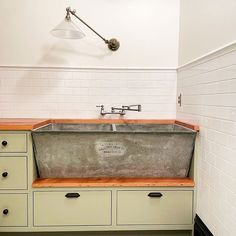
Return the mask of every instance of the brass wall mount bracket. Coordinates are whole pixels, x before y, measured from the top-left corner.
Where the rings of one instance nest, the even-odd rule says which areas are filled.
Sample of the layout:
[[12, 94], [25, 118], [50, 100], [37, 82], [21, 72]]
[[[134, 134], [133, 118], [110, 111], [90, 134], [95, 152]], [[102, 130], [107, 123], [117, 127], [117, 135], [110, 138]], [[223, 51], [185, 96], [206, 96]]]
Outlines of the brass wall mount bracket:
[[108, 48], [113, 51], [116, 51], [120, 46], [120, 44], [118, 40], [114, 38], [113, 38], [109, 40], [105, 40], [107, 41], [104, 43], [108, 44]]

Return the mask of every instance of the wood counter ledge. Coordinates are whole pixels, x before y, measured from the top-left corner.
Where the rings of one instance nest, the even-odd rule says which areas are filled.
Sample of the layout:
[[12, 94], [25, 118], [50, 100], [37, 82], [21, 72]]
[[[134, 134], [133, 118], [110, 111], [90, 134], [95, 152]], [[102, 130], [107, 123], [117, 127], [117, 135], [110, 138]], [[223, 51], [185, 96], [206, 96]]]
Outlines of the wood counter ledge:
[[129, 124], [131, 123], [136, 124], [175, 124], [191, 129], [195, 131], [199, 131], [199, 126], [182, 121], [176, 120], [169, 120], [147, 119], [42, 119], [32, 118], [34, 119], [28, 118], [0, 118], [0, 130], [7, 131], [13, 130], [24, 131], [22, 130], [29, 131], [51, 123], [72, 123], [70, 124], [77, 123], [89, 123], [93, 124], [100, 123], [104, 123]]
[[28, 131], [38, 128], [47, 124], [51, 123], [51, 120], [49, 119], [43, 119], [19, 118], [1, 118], [0, 121], [0, 132], [1, 130], [4, 131]]
[[194, 187], [194, 181], [189, 178], [50, 178], [46, 179], [37, 179], [33, 182], [32, 187], [35, 188], [53, 188], [84, 187]]

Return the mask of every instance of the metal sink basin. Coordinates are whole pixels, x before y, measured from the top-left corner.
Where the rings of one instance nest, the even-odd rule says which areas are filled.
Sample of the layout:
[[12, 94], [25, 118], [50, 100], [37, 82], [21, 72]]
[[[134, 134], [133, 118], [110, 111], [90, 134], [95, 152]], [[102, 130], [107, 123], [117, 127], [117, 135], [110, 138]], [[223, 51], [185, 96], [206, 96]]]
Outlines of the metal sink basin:
[[110, 177], [125, 178], [186, 177], [188, 174], [195, 143], [196, 132], [190, 129], [174, 124], [78, 124], [64, 124], [54, 123], [32, 131], [34, 150], [38, 171], [41, 178], [87, 178], [91, 177], [95, 178]]
[[115, 124], [116, 131], [119, 132], [131, 132], [138, 133], [136, 132], [143, 133], [158, 133], [162, 132], [169, 133], [175, 133], [180, 132], [187, 133], [192, 132], [192, 130], [182, 127], [178, 125], [170, 124]]
[[74, 123], [76, 124], [66, 123], [67, 124], [59, 123], [53, 123], [40, 128], [39, 128], [33, 131], [36, 132], [76, 132], [95, 132], [108, 131], [112, 131], [112, 125], [110, 124], [80, 124]]

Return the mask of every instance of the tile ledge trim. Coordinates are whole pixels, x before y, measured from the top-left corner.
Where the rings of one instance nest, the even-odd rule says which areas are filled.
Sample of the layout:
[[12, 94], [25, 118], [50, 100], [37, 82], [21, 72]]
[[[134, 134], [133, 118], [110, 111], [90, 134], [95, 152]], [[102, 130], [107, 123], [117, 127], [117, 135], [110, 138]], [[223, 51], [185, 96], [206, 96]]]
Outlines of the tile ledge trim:
[[2, 71], [11, 69], [12, 70], [47, 70], [54, 71], [52, 70], [59, 71], [63, 71], [67, 70], [72, 71], [79, 71], [77, 70], [85, 71], [89, 70], [96, 71], [128, 71], [132, 72], [132, 71], [136, 72], [136, 71], [140, 72], [144, 71], [152, 71], [171, 72], [176, 72], [176, 68], [166, 67], [161, 68], [149, 67], [73, 67], [53, 66], [39, 66], [19, 65], [0, 65], [0, 70], [2, 70]]
[[236, 50], [236, 41], [233, 41], [220, 47], [205, 54], [186, 63], [182, 65], [180, 65], [177, 69], [177, 71], [185, 70], [195, 66], [198, 65], [202, 64], [222, 56], [227, 54]]

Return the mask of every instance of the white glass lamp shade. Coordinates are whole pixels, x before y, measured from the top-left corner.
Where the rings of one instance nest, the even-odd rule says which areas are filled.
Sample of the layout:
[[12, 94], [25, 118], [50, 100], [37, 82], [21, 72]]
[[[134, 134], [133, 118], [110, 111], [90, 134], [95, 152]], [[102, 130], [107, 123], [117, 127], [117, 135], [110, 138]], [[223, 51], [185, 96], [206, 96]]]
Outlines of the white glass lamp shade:
[[63, 21], [52, 30], [51, 29], [51, 34], [56, 37], [66, 39], [80, 39], [86, 36], [85, 35], [85, 34], [80, 30], [78, 26], [71, 21], [71, 19], [66, 19], [66, 17]]

